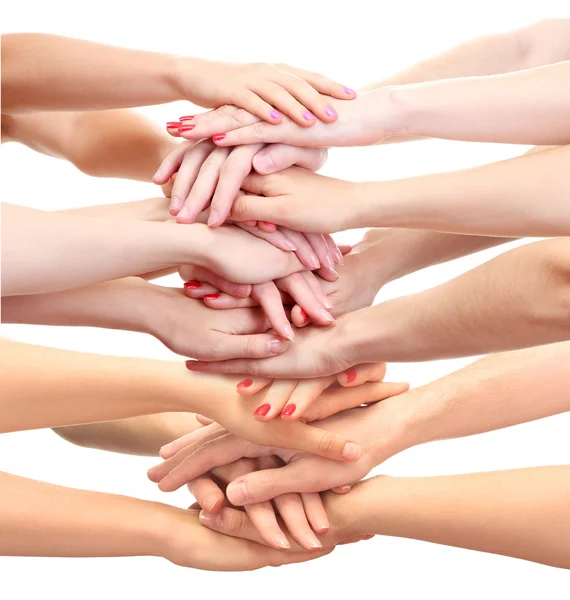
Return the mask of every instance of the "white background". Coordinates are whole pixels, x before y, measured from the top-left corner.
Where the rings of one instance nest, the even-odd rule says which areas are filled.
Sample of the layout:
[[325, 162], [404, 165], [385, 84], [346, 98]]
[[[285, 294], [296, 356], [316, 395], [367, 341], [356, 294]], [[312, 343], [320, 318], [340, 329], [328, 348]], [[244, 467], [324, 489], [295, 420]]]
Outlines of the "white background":
[[[13, 2], [3, 10], [2, 32], [31, 31], [55, 33], [135, 48], [239, 61], [281, 61], [322, 72], [355, 89], [477, 35], [514, 28], [549, 16], [570, 16], [567, 1], [516, 2], [512, 1], [445, 2], [352, 0], [348, 2], [271, 1], [127, 2], [99, 0], [95, 2]], [[511, 559], [413, 541], [377, 537], [369, 542], [342, 547], [321, 561], [248, 573], [211, 573], [183, 569], [156, 558], [88, 559], [34, 559], [0, 558], [0, 598], [141, 598], [287, 598], [344, 598], [354, 594], [386, 598], [568, 598], [570, 573]], [[156, 461], [76, 448], [49, 431], [5, 435], [0, 438], [0, 470], [65, 485], [121, 493], [188, 506], [190, 500], [185, 492], [164, 496], [146, 479], [145, 470]], [[377, 471], [403, 475], [441, 474], [570, 463], [569, 419], [566, 415], [469, 439], [442, 442], [410, 450], [382, 465]], [[150, 184], [88, 178], [63, 162], [38, 155], [12, 143], [2, 148], [2, 200], [39, 208], [53, 209], [150, 197], [158, 193]], [[377, 148], [334, 150], [323, 172], [353, 180], [391, 178], [470, 166], [518, 154], [522, 148], [433, 141]], [[177, 359], [156, 341], [138, 334], [101, 330], [4, 326], [3, 334], [25, 341], [85, 351]], [[502, 251], [497, 249], [413, 275], [383, 289], [379, 300], [438, 284]], [[390, 378], [422, 384], [469, 363], [468, 359], [409, 365], [390, 365]], [[192, 112], [192, 108], [181, 103], [142, 110], [161, 123]], [[358, 240], [359, 233], [349, 233], [349, 239]]]

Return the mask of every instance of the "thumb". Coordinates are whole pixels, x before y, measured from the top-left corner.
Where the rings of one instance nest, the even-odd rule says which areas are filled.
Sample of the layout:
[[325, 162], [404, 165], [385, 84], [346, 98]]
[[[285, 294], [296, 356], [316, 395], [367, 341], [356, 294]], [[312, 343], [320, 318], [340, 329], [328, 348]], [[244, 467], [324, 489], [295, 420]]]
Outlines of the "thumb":
[[284, 144], [271, 144], [258, 152], [253, 159], [253, 168], [260, 174], [269, 174], [286, 169], [291, 166], [296, 165], [310, 170], [315, 171], [322, 167], [327, 159], [327, 150], [319, 148], [296, 147]]
[[[291, 437], [288, 447], [295, 449], [299, 449], [326, 458], [338, 461], [351, 462], [357, 461], [360, 457], [362, 452], [361, 447], [357, 444], [347, 440], [343, 437], [325, 430], [301, 422], [291, 423], [298, 426], [299, 434]], [[298, 444], [294, 443], [298, 437]]]
[[218, 360], [222, 359], [243, 358], [255, 359], [272, 357], [280, 354], [286, 351], [289, 347], [290, 343], [274, 335], [270, 334], [240, 335], [232, 335], [224, 334], [220, 339], [220, 344], [215, 359]]
[[[285, 212], [282, 208], [283, 204], [283, 200], [278, 197], [270, 198], [242, 194], [236, 198], [231, 210], [230, 219], [237, 221], [246, 221], [251, 220], [264, 221], [283, 225], [287, 225], [283, 219]], [[244, 187], [248, 191], [253, 191], [248, 189]]]

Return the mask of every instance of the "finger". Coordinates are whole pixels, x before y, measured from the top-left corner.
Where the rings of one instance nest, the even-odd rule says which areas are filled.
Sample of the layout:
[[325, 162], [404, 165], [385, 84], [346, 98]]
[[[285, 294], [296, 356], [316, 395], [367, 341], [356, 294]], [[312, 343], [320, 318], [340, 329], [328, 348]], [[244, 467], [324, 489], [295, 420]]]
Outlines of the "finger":
[[172, 175], [177, 172], [183, 160], [185, 154], [193, 145], [186, 142], [182, 143], [165, 158], [153, 176], [152, 181], [158, 185], [163, 185], [167, 183]]
[[254, 411], [254, 418], [259, 421], [263, 422], [267, 422], [275, 418], [280, 415], [283, 408], [298, 384], [297, 380], [275, 380], [269, 389], [263, 397], [262, 403], [257, 406]]
[[224, 356], [244, 359], [260, 359], [272, 357], [285, 352], [291, 343], [272, 334], [236, 335], [219, 333], [213, 338], [219, 346], [212, 355], [218, 357]]
[[281, 226], [278, 231], [282, 233], [296, 248], [296, 255], [300, 262], [310, 270], [319, 269], [320, 263], [310, 244], [302, 233]]
[[277, 228], [276, 224], [268, 222], [261, 221], [257, 221], [257, 225], [261, 230], [265, 232], [270, 233], [274, 232]]
[[288, 319], [282, 302], [280, 293], [274, 282], [270, 282], [262, 284], [257, 284], [252, 287], [251, 297], [258, 301], [275, 332], [285, 339], [292, 341], [294, 340], [294, 333]]
[[252, 160], [253, 167], [257, 173], [264, 175], [274, 173], [295, 165], [308, 169], [312, 171], [316, 171], [322, 167], [327, 159], [327, 150], [324, 148], [317, 148], [297, 147], [284, 144], [269, 144], [256, 153]]
[[352, 486], [347, 484], [345, 485], [344, 485], [332, 488], [331, 492], [332, 491], [337, 494], [342, 495], [347, 493], [351, 491], [352, 487]]
[[261, 538], [266, 544], [279, 550], [290, 549], [291, 546], [282, 530], [279, 526], [274, 509], [270, 502], [263, 502], [246, 507], [246, 512], [250, 519], [253, 525], [258, 531]]
[[324, 308], [328, 310], [332, 309], [333, 305], [323, 288], [319, 279], [311, 271], [305, 271], [300, 273], [301, 274], [314, 295]]
[[[215, 422], [211, 419], [202, 415], [198, 414], [195, 415], [197, 421], [201, 424], [204, 425], [209, 425]], [[167, 457], [162, 457], [165, 458]]]
[[277, 280], [275, 284], [281, 290], [289, 294], [297, 304], [303, 308], [303, 309], [314, 322], [323, 325], [330, 325], [334, 320], [330, 313], [325, 309], [321, 303], [316, 297], [304, 278], [301, 274], [297, 273], [281, 279]]
[[299, 118], [313, 125], [317, 118], [327, 123], [335, 122], [338, 118], [338, 114], [331, 104], [330, 99], [322, 95], [312, 86], [308, 82], [294, 74], [281, 71], [275, 81], [298, 102], [296, 104], [301, 104], [305, 109], [301, 114], [295, 113], [291, 114], [283, 109], [284, 113], [292, 118], [300, 125], [307, 126]]
[[344, 264], [344, 259], [342, 253], [338, 247], [336, 243], [330, 234], [324, 234], [323, 237], [328, 248], [333, 257], [334, 261], [339, 264]]
[[168, 122], [166, 123], [166, 127], [167, 133], [174, 137], [180, 137], [179, 129], [182, 125], [183, 124], [179, 121], [176, 121], [172, 122]]
[[[296, 98], [296, 95], [291, 93], [295, 77], [283, 72], [281, 76], [278, 75], [278, 81], [263, 80], [253, 85], [251, 89], [254, 92], [261, 98], [268, 102], [299, 125], [303, 127], [310, 127], [316, 123], [316, 118], [314, 114]], [[298, 79], [299, 84], [297, 88], [307, 84]], [[290, 84], [287, 89], [283, 83]]]
[[294, 420], [299, 418], [304, 415], [309, 406], [319, 398], [319, 397], [335, 380], [335, 376], [330, 376], [300, 381], [296, 388], [291, 394], [286, 405], [281, 412], [281, 417], [286, 420]]
[[339, 374], [337, 378], [339, 383], [344, 386], [358, 386], [365, 382], [372, 381], [378, 382], [383, 380], [386, 374], [386, 363], [366, 363], [354, 366]]
[[290, 534], [297, 542], [300, 546], [310, 551], [322, 549], [323, 546], [312, 530], [305, 513], [304, 505], [299, 494], [294, 493], [290, 493], [279, 496], [274, 499], [274, 503]]
[[244, 397], [250, 397], [256, 394], [263, 389], [273, 382], [275, 380], [268, 378], [256, 378], [254, 379], [248, 378], [241, 381], [237, 384], [237, 388], [238, 394]]
[[[207, 294], [210, 296], [207, 300], [207, 306], [214, 309], [223, 310], [238, 308], [243, 308], [256, 307], [260, 305], [256, 300], [250, 297], [246, 298], [239, 298], [226, 294], [222, 293], [218, 290], [213, 291], [215, 292]], [[204, 298], [204, 293], [200, 297]]]
[[310, 524], [314, 531], [318, 533], [324, 533], [329, 530], [330, 525], [321, 497], [319, 493], [302, 493], [301, 497], [305, 509], [305, 513]]
[[223, 492], [220, 488], [209, 475], [203, 475], [188, 483], [187, 486], [190, 492], [195, 498], [201, 508], [210, 513], [217, 513], [223, 508], [225, 497]]
[[333, 268], [324, 267], [316, 271], [317, 275], [326, 281], [330, 282], [334, 282], [338, 280], [340, 276]]
[[342, 254], [344, 256], [351, 252], [353, 247], [351, 245], [345, 244], [339, 244], [338, 247]]
[[195, 267], [193, 272], [195, 278], [193, 281], [205, 282], [217, 289], [237, 298], [248, 298], [251, 292], [252, 286], [248, 284], [242, 284], [233, 282], [226, 279], [208, 269], [201, 267]]
[[297, 125], [290, 121], [289, 125], [285, 124], [277, 125], [270, 124], [263, 121], [259, 121], [244, 127], [227, 130], [226, 133], [213, 136], [212, 138], [218, 146], [233, 146], [264, 143], [282, 143], [285, 139], [285, 135], [293, 127], [297, 128]]
[[258, 94], [253, 88], [250, 90], [245, 90], [235, 98], [234, 104], [265, 121], [271, 125], [274, 125], [281, 122], [281, 114], [274, 109], [273, 106], [279, 107], [268, 100], [267, 96]]
[[[180, 215], [183, 206], [198, 175], [204, 161], [212, 151], [212, 145], [208, 142], [196, 144], [190, 148], [192, 150], [187, 151], [184, 156], [172, 189], [171, 198], [171, 215], [173, 210], [179, 211], [175, 215], [182, 218], [184, 222], [188, 223], [193, 222], [190, 218], [191, 215], [187, 214]], [[192, 216], [195, 219], [198, 213]]]
[[235, 148], [227, 158], [221, 169], [219, 180], [212, 199], [208, 221], [208, 226], [218, 226], [224, 223], [230, 212], [231, 206], [239, 191], [242, 182], [251, 170], [253, 157], [262, 147], [262, 145], [256, 145], [242, 146]]
[[323, 235], [322, 234], [308, 233], [303, 234], [316, 254], [321, 267], [334, 268], [335, 264], [334, 258], [328, 247]]
[[297, 328], [301, 328], [307, 325], [310, 321], [308, 314], [298, 305], [295, 305], [291, 311], [291, 321]]
[[242, 222], [238, 222], [236, 225], [255, 236], [265, 240], [274, 246], [280, 249], [288, 252], [297, 250], [296, 246], [292, 240], [288, 238], [285, 234], [275, 228], [271, 231], [267, 231], [255, 226], [247, 226]]
[[395, 383], [380, 382], [376, 383], [366, 383], [356, 387], [332, 387], [324, 391], [305, 411], [303, 415], [304, 420], [310, 422], [324, 419], [339, 412], [363, 405], [380, 401], [390, 397], [404, 393], [409, 389], [408, 383]]
[[[222, 168], [229, 155], [230, 150], [217, 148], [205, 159], [184, 203], [183, 207], [178, 215], [177, 222], [182, 223], [193, 223], [198, 215], [210, 202], [217, 186]], [[212, 210], [208, 218], [208, 225], [212, 220], [217, 223], [218, 219], [216, 214], [212, 215]]]
[[185, 282], [183, 287], [185, 294], [190, 298], [197, 299], [201, 299], [207, 295], [218, 295], [220, 292], [220, 290], [209, 284], [195, 280], [190, 280]]
[[[212, 427], [206, 427], [196, 431], [191, 432], [169, 443], [162, 446], [159, 452], [160, 457], [166, 460], [176, 455], [181, 450], [189, 446], [189, 445], [202, 442], [213, 437], [217, 437], [223, 430], [223, 428], [215, 423]], [[155, 467], [149, 470], [151, 471], [155, 471]]]
[[276, 66], [281, 70], [291, 73], [301, 78], [313, 87], [319, 93], [343, 100], [352, 99], [356, 97], [356, 92], [353, 90], [326, 77], [320, 74], [301, 69], [295, 68], [288, 65], [280, 64]]
[[195, 126], [193, 130], [188, 132], [183, 132], [182, 135], [188, 139], [201, 139], [208, 138], [234, 130], [252, 125], [260, 121], [258, 117], [243, 109], [232, 105], [227, 105], [217, 109], [196, 115], [193, 121]]

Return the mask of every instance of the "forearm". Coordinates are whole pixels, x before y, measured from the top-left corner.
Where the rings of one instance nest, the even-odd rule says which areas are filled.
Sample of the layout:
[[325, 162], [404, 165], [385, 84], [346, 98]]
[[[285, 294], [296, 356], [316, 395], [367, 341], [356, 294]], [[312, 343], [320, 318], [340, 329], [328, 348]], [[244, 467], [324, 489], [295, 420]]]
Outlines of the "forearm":
[[378, 477], [362, 483], [348, 495], [352, 516], [358, 515], [354, 533], [385, 535], [415, 539], [520, 558], [559, 567], [570, 568], [570, 524], [567, 517], [567, 509], [570, 498], [570, 466], [557, 466], [509, 471], [423, 478], [400, 478]]
[[570, 267], [568, 260], [570, 242], [566, 238], [539, 242], [514, 249], [446, 283], [419, 293], [394, 299], [343, 317], [337, 321], [339, 352], [349, 357], [352, 363], [390, 361], [420, 361], [474, 355], [515, 349], [561, 341], [570, 340], [570, 323], [567, 316], [570, 304]]
[[375, 183], [353, 184], [354, 198], [358, 197], [363, 208], [357, 216], [349, 217], [355, 221], [354, 226], [384, 226], [421, 229], [493, 236], [536, 237], [566, 235], [570, 232], [570, 213], [567, 200], [568, 175], [566, 167], [570, 158], [570, 146], [563, 146], [467, 170]]
[[518, 30], [498, 33], [474, 39], [410, 67], [401, 72], [383, 79], [366, 87], [363, 91], [371, 90], [386, 86], [401, 85], [462, 77], [492, 75], [527, 69], [570, 59], [570, 19], [552, 19], [538, 22]]
[[4, 115], [2, 122], [2, 141], [17, 141], [41, 153], [67, 160], [89, 176], [112, 177], [149, 181], [165, 157], [176, 147], [177, 143], [160, 128], [137, 113], [125, 110], [114, 111], [37, 113], [22, 115]]
[[398, 135], [429, 137], [459, 140], [543, 145], [550, 144], [564, 144], [570, 142], [570, 129], [568, 125], [567, 108], [570, 97], [570, 60], [532, 69], [497, 76], [458, 78], [390, 88], [390, 99], [395, 117], [393, 132]]
[[0, 342], [2, 392], [0, 396], [0, 432], [4, 432], [98, 422], [166, 412], [193, 412], [208, 414], [215, 407], [219, 408], [232, 391], [233, 380], [189, 374], [181, 363], [170, 361], [160, 361], [89, 354], [5, 341]]
[[169, 199], [164, 196], [137, 201], [131, 201], [120, 203], [87, 206], [57, 211], [56, 214], [82, 217], [120, 220], [164, 222], [173, 219], [169, 213]]
[[2, 204], [2, 296], [51, 292], [153, 271], [180, 264], [200, 264], [204, 246], [200, 241], [205, 234], [203, 225], [178, 225], [137, 221], [126, 222], [120, 219], [86, 218], [34, 210]]
[[2, 36], [2, 85], [3, 111], [20, 112], [50, 110], [98, 110], [114, 108], [124, 108], [170, 102], [182, 99], [182, 95], [177, 83], [175, 58], [165, 54], [133, 50], [53, 35], [25, 33], [21, 34], [9, 34]]
[[140, 456], [158, 456], [161, 447], [197, 429], [201, 426], [193, 413], [160, 413], [162, 414], [147, 415], [108, 422], [79, 425], [55, 428], [54, 431], [62, 438], [74, 444], [84, 447]]
[[162, 544], [164, 529], [172, 514], [181, 510], [159, 504], [122, 496], [72, 489], [22, 478], [0, 472], [0, 530], [0, 554], [10, 556], [49, 556], [78, 557], [151, 555], [164, 556], [164, 549]]

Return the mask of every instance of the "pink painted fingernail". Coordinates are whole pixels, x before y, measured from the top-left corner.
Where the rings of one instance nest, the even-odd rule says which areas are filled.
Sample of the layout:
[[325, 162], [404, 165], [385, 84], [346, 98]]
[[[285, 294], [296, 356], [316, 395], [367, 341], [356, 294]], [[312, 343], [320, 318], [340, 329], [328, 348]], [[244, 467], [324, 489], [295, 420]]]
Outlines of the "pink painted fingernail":
[[223, 140], [226, 136], [225, 134], [219, 134], [212, 136], [212, 140], [215, 141], [219, 141]]
[[349, 95], [352, 95], [357, 93], [353, 90], [347, 87], [345, 87], [344, 90], [345, 93]]
[[317, 118], [311, 112], [307, 111], [306, 110], [303, 114], [303, 118], [308, 121], [314, 120]]
[[331, 107], [327, 107], [325, 110], [325, 114], [328, 116], [334, 117], [338, 116], [338, 113]]
[[277, 111], [273, 110], [271, 110], [270, 113], [270, 117], [273, 119], [279, 119], [281, 115]]

